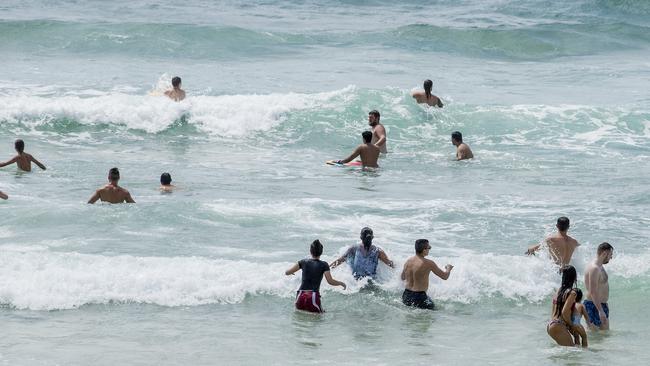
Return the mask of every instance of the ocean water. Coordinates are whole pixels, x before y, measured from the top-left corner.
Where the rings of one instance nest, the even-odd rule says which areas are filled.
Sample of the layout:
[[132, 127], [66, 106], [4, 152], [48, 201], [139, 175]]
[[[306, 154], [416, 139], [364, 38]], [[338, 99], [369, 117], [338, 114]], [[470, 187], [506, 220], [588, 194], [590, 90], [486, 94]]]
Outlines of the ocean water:
[[[186, 365], [414, 364], [649, 364], [650, 355], [645, 338], [650, 322], [643, 314], [650, 290], [650, 196], [647, 189], [650, 178], [650, 4], [645, 1], [380, 1], [99, 1], [3, 1], [0, 5], [0, 50], [3, 56], [0, 92], [0, 161], [12, 157], [14, 139], [24, 138], [27, 150], [48, 167], [22, 174], [13, 167], [0, 168], [0, 189], [11, 197], [0, 206], [0, 365]], [[565, 215], [573, 221], [570, 233], [582, 243], [573, 258], [580, 275], [602, 240], [616, 247], [610, 273], [611, 332], [591, 335], [589, 350], [559, 347], [545, 334], [551, 299], [560, 281], [546, 256], [525, 257], [523, 251], [553, 231], [556, 218]], [[370, 290], [354, 280], [346, 265], [331, 272], [350, 286], [346, 291], [322, 284], [324, 316], [295, 312], [292, 301], [301, 276], [285, 277], [283, 271], [308, 254], [309, 243], [318, 237], [325, 245], [323, 259], [331, 261], [357, 240], [362, 226], [373, 227], [376, 241], [397, 264], [398, 271], [380, 265], [379, 284]], [[399, 273], [417, 238], [429, 238], [434, 261], [455, 266], [448, 282], [432, 277], [429, 293], [440, 309], [431, 313], [402, 306]], [[370, 109], [379, 109], [388, 132], [389, 152], [376, 173], [326, 166], [324, 160], [344, 158], [359, 142]], [[122, 183], [138, 202], [134, 205], [84, 204], [114, 165], [121, 169]], [[427, 78], [434, 80], [434, 91], [446, 104], [442, 110], [415, 105], [409, 93]], [[149, 92], [163, 89], [174, 75], [180, 75], [189, 98], [177, 104]], [[454, 129], [462, 131], [476, 158], [456, 163], [449, 136]], [[157, 192], [159, 175], [168, 170], [179, 189], [170, 195]]]

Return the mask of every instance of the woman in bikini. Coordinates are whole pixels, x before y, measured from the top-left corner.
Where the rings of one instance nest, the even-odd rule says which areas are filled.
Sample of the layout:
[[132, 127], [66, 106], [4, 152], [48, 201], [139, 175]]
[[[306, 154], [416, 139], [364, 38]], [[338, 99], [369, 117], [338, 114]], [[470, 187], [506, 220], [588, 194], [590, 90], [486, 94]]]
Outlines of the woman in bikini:
[[569, 265], [562, 268], [562, 281], [561, 286], [553, 300], [552, 309], [552, 317], [547, 326], [547, 334], [561, 346], [575, 346], [574, 339], [572, 335], [570, 327], [572, 324], [572, 315], [576, 300], [576, 292], [574, 289], [577, 282], [577, 274], [575, 268]]

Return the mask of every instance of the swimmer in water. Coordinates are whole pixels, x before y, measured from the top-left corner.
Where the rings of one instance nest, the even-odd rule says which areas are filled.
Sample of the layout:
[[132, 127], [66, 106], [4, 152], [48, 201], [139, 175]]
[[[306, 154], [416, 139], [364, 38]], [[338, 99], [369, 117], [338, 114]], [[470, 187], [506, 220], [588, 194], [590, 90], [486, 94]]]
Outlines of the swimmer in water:
[[37, 166], [43, 170], [46, 170], [46, 167], [31, 155], [24, 152], [25, 145], [23, 140], [17, 139], [15, 142], [15, 149], [18, 154], [14, 157], [6, 162], [0, 163], [0, 167], [2, 167], [15, 163], [17, 164], [18, 168], [24, 171], [29, 172], [31, 171], [31, 163], [34, 162]]
[[358, 279], [365, 277], [375, 278], [377, 273], [378, 261], [380, 260], [393, 269], [395, 264], [387, 256], [383, 250], [372, 243], [374, 237], [372, 228], [364, 227], [361, 231], [360, 235], [361, 243], [349, 247], [345, 254], [330, 264], [330, 268], [333, 269], [342, 263], [347, 261], [351, 267], [354, 277]]
[[88, 204], [94, 204], [98, 200], [111, 203], [135, 203], [128, 190], [121, 187], [118, 184], [120, 178], [120, 174], [118, 168], [110, 168], [108, 176], [109, 183], [96, 191], [94, 195], [89, 199]]
[[173, 78], [172, 79], [172, 85], [173, 89], [171, 90], [165, 91], [165, 95], [171, 99], [177, 102], [181, 101], [185, 99], [186, 95], [185, 91], [181, 88], [181, 78], [177, 76]]
[[364, 131], [362, 134], [363, 141], [364, 143], [359, 145], [352, 153], [351, 155], [344, 159], [336, 161], [336, 163], [341, 164], [349, 163], [357, 157], [360, 156], [363, 167], [379, 168], [377, 163], [379, 156], [380, 152], [380, 148], [370, 142], [373, 136], [372, 132], [368, 131]]
[[160, 189], [161, 192], [172, 192], [176, 187], [177, 186], [171, 184], [172, 180], [170, 173], [165, 172], [161, 174], [160, 181], [161, 185], [159, 189]]
[[[558, 231], [544, 239], [544, 243], [548, 249], [551, 258], [560, 268], [560, 269], [570, 264], [574, 252], [580, 245], [577, 240], [568, 235], [568, 231], [570, 227], [570, 220], [566, 217], [561, 217], [557, 219], [556, 227]], [[526, 252], [527, 255], [533, 255], [542, 248], [542, 244], [537, 244], [528, 248]]]
[[372, 130], [372, 138], [371, 143], [378, 147], [381, 153], [387, 153], [387, 148], [386, 143], [387, 139], [385, 127], [380, 123], [380, 114], [377, 110], [373, 110], [369, 112], [368, 119], [368, 123]]
[[402, 281], [405, 281], [405, 289], [402, 296], [402, 300], [405, 305], [425, 309], [434, 310], [435, 305], [426, 292], [429, 285], [429, 274], [432, 272], [441, 279], [447, 280], [453, 267], [451, 264], [447, 264], [444, 271], [440, 269], [434, 261], [426, 258], [429, 254], [431, 247], [427, 239], [418, 239], [415, 243], [415, 251], [416, 255], [411, 257], [405, 262], [401, 276]]
[[317, 313], [322, 313], [323, 311], [321, 304], [319, 288], [324, 275], [329, 284], [333, 286], [341, 286], [346, 290], [346, 284], [333, 278], [330, 272], [330, 268], [327, 262], [320, 260], [323, 250], [323, 246], [319, 240], [314, 240], [310, 247], [311, 258], [302, 259], [285, 272], [285, 275], [292, 275], [299, 270], [302, 270], [302, 283], [297, 293], [295, 305], [297, 309]]
[[471, 150], [468, 145], [463, 142], [463, 138], [461, 132], [456, 131], [452, 133], [451, 138], [452, 143], [457, 149], [456, 154], [456, 158], [458, 161], [468, 159], [473, 159], [473, 154]]
[[430, 106], [436, 106], [442, 109], [443, 105], [440, 98], [432, 94], [431, 93], [433, 82], [428, 79], [424, 81], [424, 91], [415, 91], [410, 94], [415, 99], [418, 104], [427, 104]]

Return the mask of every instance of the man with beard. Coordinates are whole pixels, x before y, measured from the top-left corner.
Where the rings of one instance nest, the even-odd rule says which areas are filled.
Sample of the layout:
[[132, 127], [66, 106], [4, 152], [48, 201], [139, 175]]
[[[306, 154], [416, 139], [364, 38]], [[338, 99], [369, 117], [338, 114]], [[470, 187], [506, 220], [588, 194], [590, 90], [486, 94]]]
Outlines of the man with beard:
[[609, 330], [609, 321], [608, 323], [609, 313], [608, 303], [609, 292], [608, 275], [603, 266], [611, 260], [613, 253], [613, 246], [606, 242], [602, 242], [598, 247], [597, 252], [597, 258], [586, 267], [584, 280], [587, 291], [586, 298], [583, 303], [589, 317], [589, 327], [593, 330], [597, 329], [604, 330]]
[[380, 123], [380, 114], [377, 110], [373, 110], [369, 112], [368, 119], [368, 123], [370, 127], [371, 125], [373, 135], [371, 143], [378, 147], [381, 153], [387, 153], [387, 149], [386, 142], [387, 140], [385, 127]]

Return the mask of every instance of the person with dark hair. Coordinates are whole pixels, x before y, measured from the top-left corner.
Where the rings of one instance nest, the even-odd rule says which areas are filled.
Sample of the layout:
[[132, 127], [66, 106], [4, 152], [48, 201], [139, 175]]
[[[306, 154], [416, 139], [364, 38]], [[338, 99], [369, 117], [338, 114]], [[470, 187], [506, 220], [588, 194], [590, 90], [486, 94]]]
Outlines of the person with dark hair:
[[547, 334], [561, 346], [575, 346], [575, 341], [572, 332], [572, 315], [575, 308], [577, 293], [575, 286], [577, 282], [577, 273], [574, 267], [569, 265], [562, 268], [562, 279], [561, 286], [552, 301], [552, 317], [547, 326]]
[[357, 280], [366, 277], [375, 278], [379, 260], [383, 261], [388, 267], [394, 268], [394, 263], [387, 256], [383, 250], [372, 243], [374, 237], [373, 230], [368, 227], [364, 227], [361, 231], [360, 235], [361, 243], [349, 247], [345, 254], [330, 264], [332, 270], [342, 263], [347, 262], [350, 264], [354, 276]]
[[11, 159], [5, 162], [0, 163], [0, 168], [11, 164], [16, 163], [19, 169], [27, 172], [31, 171], [31, 162], [34, 162], [37, 166], [43, 170], [46, 170], [46, 167], [31, 155], [25, 152], [24, 151], [25, 144], [23, 140], [17, 139], [15, 142], [15, 148], [17, 155]]
[[385, 128], [380, 122], [380, 114], [377, 110], [373, 110], [369, 112], [368, 119], [368, 123], [372, 130], [372, 138], [371, 143], [378, 147], [382, 153], [387, 153], [387, 144], [386, 146], [387, 137]]
[[109, 170], [108, 177], [109, 183], [95, 192], [88, 202], [90, 204], [94, 204], [98, 200], [111, 203], [135, 203], [128, 190], [121, 187], [118, 184], [120, 178], [120, 174], [118, 168], [112, 168]]
[[434, 261], [424, 258], [429, 254], [431, 247], [427, 239], [419, 239], [415, 241], [415, 251], [416, 255], [408, 259], [405, 263], [401, 274], [401, 278], [405, 283], [405, 289], [402, 296], [402, 301], [405, 305], [425, 309], [433, 310], [435, 306], [433, 302], [426, 292], [429, 284], [429, 274], [432, 272], [441, 279], [447, 280], [453, 267], [451, 264], [447, 264], [443, 272]]
[[185, 100], [186, 95], [185, 91], [181, 88], [181, 78], [177, 76], [176, 76], [172, 78], [172, 85], [173, 89], [171, 90], [165, 91], [165, 95], [169, 97], [171, 99], [178, 102], [183, 100], [184, 98]]
[[442, 108], [443, 104], [439, 98], [431, 93], [433, 83], [430, 79], [425, 80], [423, 85], [424, 91], [414, 91], [410, 94], [416, 101], [419, 104], [427, 104], [430, 106], [436, 106]]
[[160, 181], [161, 185], [160, 187], [160, 191], [165, 192], [172, 192], [175, 187], [176, 186], [171, 184], [172, 180], [170, 173], [165, 172], [161, 174]]
[[583, 302], [589, 318], [588, 323], [591, 330], [609, 330], [609, 310], [608, 306], [609, 290], [608, 275], [603, 266], [608, 263], [612, 259], [614, 247], [605, 241], [598, 246], [596, 259], [587, 266], [584, 279], [587, 292], [586, 298]]
[[319, 290], [323, 275], [331, 286], [341, 286], [346, 290], [346, 284], [340, 281], [335, 280], [331, 275], [329, 266], [327, 262], [320, 260], [323, 250], [323, 246], [318, 239], [313, 241], [310, 247], [311, 258], [302, 259], [289, 269], [285, 271], [285, 275], [292, 275], [299, 270], [302, 270], [302, 278], [301, 285], [297, 293], [295, 305], [297, 309], [322, 314], [323, 310], [321, 303]]
[[[364, 131], [362, 134], [363, 143], [358, 146], [347, 158], [340, 160], [334, 162], [340, 164], [345, 164], [350, 162], [356, 158], [356, 157], [360, 156], [363, 167], [379, 168], [377, 162], [379, 157], [380, 151], [378, 147], [371, 143], [372, 135], [371, 131]], [[331, 161], [327, 163], [333, 163]]]
[[461, 132], [456, 131], [451, 134], [451, 140], [453, 145], [457, 147], [456, 154], [456, 158], [458, 161], [473, 158], [473, 154], [471, 150], [467, 144], [463, 142], [463, 138]]
[[589, 323], [588, 314], [583, 304], [581, 304], [582, 299], [583, 295], [582, 291], [578, 287], [575, 290], [576, 293], [575, 306], [572, 313], [571, 322], [571, 331], [574, 337], [574, 342], [576, 345], [581, 344], [584, 348], [588, 347], [588, 338], [585, 329], [581, 324], [581, 319], [584, 318]]
[[544, 239], [543, 243], [537, 244], [529, 247], [525, 254], [530, 255], [534, 255], [544, 243], [548, 249], [550, 257], [560, 268], [570, 264], [574, 252], [580, 244], [573, 238], [567, 234], [570, 226], [570, 219], [564, 216], [557, 219], [556, 227], [558, 231]]

